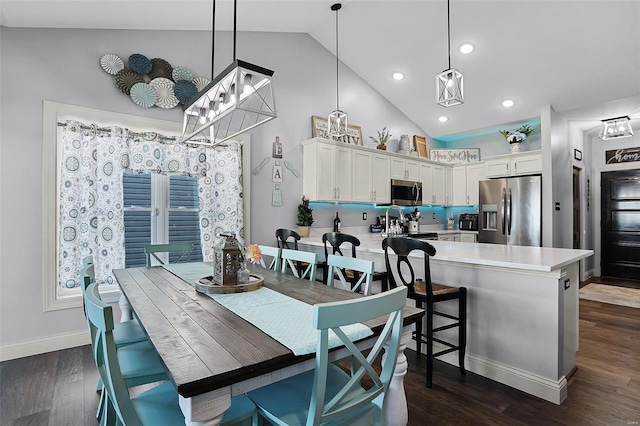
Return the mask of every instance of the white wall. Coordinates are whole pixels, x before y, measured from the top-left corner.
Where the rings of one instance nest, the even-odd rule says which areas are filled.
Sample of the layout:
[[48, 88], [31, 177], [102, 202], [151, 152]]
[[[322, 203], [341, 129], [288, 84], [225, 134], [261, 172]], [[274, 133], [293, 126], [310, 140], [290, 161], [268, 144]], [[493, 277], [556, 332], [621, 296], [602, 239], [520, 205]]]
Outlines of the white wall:
[[[21, 346], [28, 347], [30, 342], [45, 340], [52, 351], [66, 337], [83, 332], [87, 327], [80, 308], [43, 313], [41, 289], [42, 261], [42, 104], [45, 100], [170, 121], [182, 122], [181, 109], [139, 108], [114, 86], [113, 79], [100, 68], [99, 61], [104, 53], [114, 53], [126, 59], [134, 52], [165, 59], [174, 65], [187, 66], [195, 75], [211, 77], [210, 32], [25, 29], [1, 27], [0, 32], [1, 69], [0, 84], [0, 115], [2, 119], [0, 156], [0, 348]], [[302, 156], [299, 141], [311, 137], [311, 115], [327, 115], [335, 106], [335, 57], [306, 34], [242, 33], [238, 35], [238, 58], [273, 69], [278, 118], [252, 131], [252, 169], [266, 157], [271, 158], [272, 143], [278, 135], [283, 145], [283, 156], [302, 173]], [[345, 66], [340, 69], [341, 93], [341, 108], [348, 113], [350, 123], [362, 126], [365, 137], [386, 126], [395, 134], [427, 134]], [[270, 159], [269, 167], [252, 180], [251, 200], [252, 242], [271, 243], [276, 227], [295, 227], [296, 207], [302, 194], [302, 182], [286, 170], [283, 185], [283, 207], [271, 207]], [[228, 32], [216, 36], [216, 72], [220, 71], [231, 62], [231, 40]]]

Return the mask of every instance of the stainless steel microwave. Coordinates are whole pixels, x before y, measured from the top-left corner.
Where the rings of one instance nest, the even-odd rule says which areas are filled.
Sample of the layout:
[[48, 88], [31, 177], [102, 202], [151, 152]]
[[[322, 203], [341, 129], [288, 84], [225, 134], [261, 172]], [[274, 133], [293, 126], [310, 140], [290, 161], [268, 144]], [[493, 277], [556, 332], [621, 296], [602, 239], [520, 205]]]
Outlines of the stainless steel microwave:
[[391, 204], [402, 206], [413, 206], [422, 205], [422, 182], [391, 179]]

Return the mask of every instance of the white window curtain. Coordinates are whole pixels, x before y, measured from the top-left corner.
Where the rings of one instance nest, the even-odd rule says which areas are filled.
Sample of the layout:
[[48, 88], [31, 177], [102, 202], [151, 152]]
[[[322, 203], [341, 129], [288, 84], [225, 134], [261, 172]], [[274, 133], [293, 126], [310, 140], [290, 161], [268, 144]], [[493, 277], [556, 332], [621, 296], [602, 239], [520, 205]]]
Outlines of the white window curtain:
[[125, 267], [123, 196], [122, 179], [123, 173], [153, 173], [187, 175], [199, 178], [199, 212], [204, 260], [212, 260], [212, 242], [215, 243], [215, 233], [226, 229], [241, 234], [243, 230], [242, 175], [241, 145], [237, 143], [231, 143], [225, 148], [213, 150], [200, 146], [189, 146], [153, 132], [135, 133], [119, 127], [101, 128], [94, 124], [86, 125], [77, 121], [68, 120], [64, 125], [62, 141], [62, 157], [59, 202], [60, 206], [59, 271], [58, 284], [66, 288], [79, 287], [79, 274], [83, 258], [90, 255], [94, 258], [96, 281], [101, 284], [114, 284], [112, 270]]
[[214, 149], [212, 165], [213, 172], [199, 181], [199, 193], [200, 227], [204, 261], [213, 261], [213, 248], [220, 240], [214, 236], [221, 232], [232, 232], [238, 237], [240, 243], [244, 244], [244, 216], [242, 162], [242, 146], [239, 142], [227, 141], [224, 147], [218, 147]]

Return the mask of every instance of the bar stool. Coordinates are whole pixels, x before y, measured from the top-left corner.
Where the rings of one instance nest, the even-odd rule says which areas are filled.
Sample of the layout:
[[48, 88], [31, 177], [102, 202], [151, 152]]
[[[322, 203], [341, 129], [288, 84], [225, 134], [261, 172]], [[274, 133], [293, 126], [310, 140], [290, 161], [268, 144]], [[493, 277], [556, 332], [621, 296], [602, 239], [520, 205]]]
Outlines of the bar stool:
[[[353, 235], [337, 232], [324, 233], [322, 239], [324, 247], [325, 259], [328, 259], [329, 254], [336, 254], [343, 255], [340, 247], [344, 243], [351, 244], [351, 257], [356, 258], [356, 247], [360, 246], [360, 240]], [[381, 292], [388, 291], [387, 271], [381, 272], [374, 272], [371, 281], [381, 281]], [[351, 271], [347, 271], [347, 278], [354, 283], [358, 281], [359, 275], [357, 272]], [[328, 277], [326, 267], [323, 271], [323, 283], [327, 284], [327, 279]], [[330, 245], [332, 252], [330, 253], [328, 245]]]
[[[425, 343], [427, 347], [427, 360], [426, 383], [427, 388], [432, 388], [433, 358], [458, 350], [459, 367], [462, 375], [466, 374], [464, 363], [466, 340], [466, 287], [452, 287], [432, 283], [430, 273], [429, 258], [437, 253], [432, 245], [425, 241], [410, 238], [394, 237], [385, 238], [382, 242], [390, 287], [394, 288], [398, 286], [394, 277], [394, 271], [391, 266], [389, 248], [397, 257], [396, 268], [395, 272], [403, 284], [408, 287], [408, 298], [415, 301], [415, 306], [426, 310], [427, 331], [424, 335], [422, 331], [422, 321], [417, 323], [413, 338], [416, 342], [417, 352], [419, 356], [421, 352], [421, 344]], [[408, 256], [414, 250], [424, 252], [424, 282], [416, 279], [414, 269], [409, 261]], [[434, 310], [435, 303], [458, 299], [458, 316]], [[434, 337], [434, 333], [458, 327], [458, 344], [453, 344], [436, 337]], [[453, 321], [438, 327], [434, 327], [433, 322], [434, 315], [440, 316]], [[433, 341], [443, 344], [448, 348], [433, 354]], [[410, 280], [406, 279], [402, 269], [404, 263], [410, 273]]]

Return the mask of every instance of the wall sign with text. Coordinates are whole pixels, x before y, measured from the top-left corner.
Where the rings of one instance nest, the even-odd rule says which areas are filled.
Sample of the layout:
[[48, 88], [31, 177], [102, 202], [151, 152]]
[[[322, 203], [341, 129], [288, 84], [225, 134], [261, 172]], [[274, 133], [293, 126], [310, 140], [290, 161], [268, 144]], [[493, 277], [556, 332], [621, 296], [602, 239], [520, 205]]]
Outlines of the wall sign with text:
[[640, 162], [640, 147], [635, 147], [633, 148], [625, 148], [614, 150], [607, 150], [605, 153], [606, 160], [606, 164], [616, 164], [630, 162]]
[[429, 160], [449, 164], [468, 163], [481, 162], [480, 152], [480, 148], [466, 148], [464, 149], [431, 149], [430, 151]]

